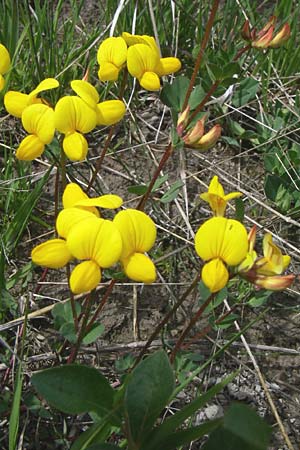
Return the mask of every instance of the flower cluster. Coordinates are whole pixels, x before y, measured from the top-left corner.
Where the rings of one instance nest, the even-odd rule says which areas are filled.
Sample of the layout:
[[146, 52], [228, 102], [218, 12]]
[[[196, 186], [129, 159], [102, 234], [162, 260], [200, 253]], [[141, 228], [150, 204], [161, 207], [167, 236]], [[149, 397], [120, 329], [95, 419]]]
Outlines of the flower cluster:
[[274, 37], [274, 32], [277, 18], [273, 15], [263, 28], [259, 32], [255, 28], [251, 30], [248, 19], [246, 20], [241, 33], [243, 38], [250, 43], [252, 47], [259, 49], [274, 48], [278, 48], [282, 46], [289, 38], [291, 33], [289, 24], [286, 22]]
[[21, 160], [29, 161], [41, 156], [47, 144], [53, 140], [56, 130], [64, 135], [63, 148], [68, 158], [74, 161], [81, 161], [87, 156], [88, 144], [83, 134], [90, 132], [98, 125], [113, 125], [122, 119], [125, 113], [125, 104], [120, 100], [109, 100], [101, 102], [97, 90], [89, 82], [82, 80], [72, 80], [71, 86], [77, 96], [73, 95], [61, 97], [53, 109], [45, 99], [37, 96], [42, 92], [59, 87], [59, 83], [55, 78], [46, 78], [29, 94], [9, 90], [4, 97], [4, 104], [7, 111], [12, 115], [21, 119], [24, 129], [29, 133], [21, 142], [16, 153], [16, 157]]
[[155, 91], [160, 89], [160, 77], [176, 72], [181, 68], [181, 63], [179, 59], [174, 57], [161, 58], [159, 49], [153, 36], [144, 35], [132, 35], [126, 32], [122, 32], [122, 37], [111, 37], [103, 41], [99, 48], [97, 55], [97, 59], [100, 67], [98, 73], [100, 81], [117, 81], [119, 73], [126, 65], [128, 71], [133, 77], [137, 78], [141, 86], [146, 90]]
[[127, 276], [134, 281], [149, 283], [154, 282], [156, 277], [155, 265], [146, 254], [153, 246], [156, 238], [156, 227], [151, 218], [142, 211], [131, 209], [123, 210], [117, 213], [112, 220], [102, 219], [96, 207], [114, 209], [122, 206], [122, 199], [116, 195], [105, 195], [93, 198], [89, 198], [76, 183], [71, 183], [66, 186], [63, 195], [63, 210], [57, 215], [56, 228], [59, 238], [51, 239], [35, 247], [32, 251], [32, 261], [39, 265], [56, 269], [61, 268], [75, 259], [80, 261], [72, 271], [69, 282], [72, 293], [79, 294], [88, 292], [97, 286], [101, 280], [101, 269], [110, 267], [120, 261]]
[[201, 277], [205, 285], [214, 293], [226, 286], [231, 275], [238, 274], [258, 287], [273, 290], [281, 290], [290, 286], [294, 280], [294, 275], [282, 275], [289, 264], [291, 257], [282, 254], [279, 248], [274, 244], [271, 234], [267, 233], [263, 240], [263, 257], [258, 257], [254, 249], [256, 234], [256, 228], [251, 229], [249, 236], [243, 224], [236, 220], [224, 217], [227, 202], [242, 195], [239, 191], [225, 195], [223, 187], [218, 181], [218, 177], [214, 175], [207, 192], [200, 195], [202, 199], [209, 203], [215, 217], [204, 222], [198, 230], [195, 236], [195, 250], [205, 263], [202, 269]]

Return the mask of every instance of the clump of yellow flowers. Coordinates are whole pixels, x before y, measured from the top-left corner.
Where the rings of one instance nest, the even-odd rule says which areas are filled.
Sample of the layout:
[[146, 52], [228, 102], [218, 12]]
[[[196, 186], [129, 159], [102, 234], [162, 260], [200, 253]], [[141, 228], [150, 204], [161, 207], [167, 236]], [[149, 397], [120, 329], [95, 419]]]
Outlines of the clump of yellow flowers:
[[200, 195], [203, 200], [208, 202], [214, 214], [213, 218], [209, 219], [202, 224], [195, 235], [195, 250], [205, 263], [202, 269], [201, 276], [205, 285], [214, 293], [225, 287], [231, 277], [238, 274], [252, 283], [256, 286], [271, 290], [281, 290], [290, 286], [294, 280], [295, 275], [282, 275], [289, 264], [291, 257], [282, 254], [280, 249], [274, 244], [271, 234], [267, 233], [263, 240], [263, 257], [258, 257], [254, 249], [256, 229], [252, 229], [249, 234], [243, 224], [237, 220], [224, 217], [227, 201], [242, 196], [241, 192], [233, 192], [225, 195], [224, 190], [216, 175], [211, 181], [207, 192]]
[[72, 293], [79, 294], [88, 292], [96, 288], [100, 282], [103, 268], [109, 268], [120, 262], [126, 275], [131, 279], [138, 282], [151, 283], [156, 280], [156, 272], [154, 264], [146, 254], [153, 246], [156, 238], [156, 228], [154, 223], [148, 215], [141, 211], [133, 209], [121, 210], [115, 215], [113, 220], [102, 219], [96, 207], [113, 209], [121, 207], [123, 201], [118, 195], [105, 195], [93, 198], [89, 198], [77, 184], [71, 183], [66, 186], [63, 195], [63, 209], [58, 215], [56, 222], [56, 228], [59, 238], [51, 239], [35, 247], [32, 251], [32, 261], [39, 265], [55, 269], [61, 268], [70, 262], [80, 261], [72, 270], [69, 282]]

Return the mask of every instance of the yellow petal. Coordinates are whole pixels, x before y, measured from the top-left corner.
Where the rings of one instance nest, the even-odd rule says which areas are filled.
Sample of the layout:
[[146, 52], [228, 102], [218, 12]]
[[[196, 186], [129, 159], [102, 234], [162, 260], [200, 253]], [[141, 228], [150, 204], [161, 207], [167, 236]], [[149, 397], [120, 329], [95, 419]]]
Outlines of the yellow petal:
[[9, 70], [11, 62], [9, 53], [5, 46], [2, 44], [0, 44], [0, 74], [4, 74]]
[[164, 58], [161, 58], [156, 68], [155, 72], [160, 76], [168, 75], [176, 72], [180, 70], [181, 68], [181, 63], [179, 59], [174, 57], [168, 57]]
[[126, 61], [127, 55], [127, 47], [126, 43], [122, 37], [111, 37], [104, 40], [101, 44], [98, 50], [97, 55], [97, 60], [100, 66], [104, 63], [109, 62], [113, 64], [119, 69]]
[[132, 209], [128, 209], [118, 212], [113, 220], [114, 223], [118, 229], [122, 237], [123, 244], [122, 259], [126, 258], [133, 253], [137, 252], [142, 253], [149, 251], [154, 244], [156, 237], [156, 228], [154, 223], [150, 217], [142, 211]]
[[111, 221], [98, 218], [92, 218], [83, 221], [74, 226], [70, 231], [67, 238], [67, 244], [71, 253], [78, 259], [92, 259], [101, 267], [109, 267], [116, 263], [119, 260], [122, 249], [122, 242], [120, 234], [116, 226]]
[[195, 238], [195, 249], [199, 256], [205, 261], [215, 258], [220, 258], [229, 265], [237, 265], [246, 257], [248, 250], [248, 243], [247, 232], [244, 226], [239, 222], [235, 220], [222, 217], [215, 217], [204, 222], [197, 232]]
[[64, 139], [63, 142], [63, 148], [65, 153], [70, 160], [75, 161], [81, 161], [85, 159], [88, 151], [88, 144], [85, 138], [82, 134], [77, 132], [72, 132], [74, 133], [67, 134]]
[[74, 206], [79, 207], [77, 206], [84, 207], [96, 206], [98, 207], [110, 209], [115, 209], [120, 207], [123, 203], [123, 202], [122, 198], [117, 195], [110, 194], [106, 194], [98, 197], [92, 198], [82, 198], [82, 200], [77, 200]]
[[212, 293], [218, 292], [220, 290], [225, 287], [229, 279], [229, 275], [227, 270], [223, 262], [218, 258], [216, 258], [207, 263], [203, 266], [201, 276], [202, 280]]
[[99, 100], [99, 95], [95, 87], [90, 84], [89, 82], [82, 80], [74, 80], [71, 82], [71, 86], [74, 91], [79, 97], [87, 103], [90, 107], [95, 108], [100, 99]]
[[155, 40], [154, 37], [147, 35], [133, 35], [129, 33], [123, 31], [122, 36], [123, 38], [129, 47], [130, 46], [137, 44], [145, 44], [151, 48], [157, 55], [159, 58], [159, 50]]
[[119, 75], [120, 69], [113, 64], [109, 62], [104, 62], [106, 63], [102, 63], [98, 71], [98, 76], [100, 81], [117, 81]]
[[126, 111], [125, 105], [122, 101], [118, 100], [109, 100], [97, 104], [97, 125], [104, 125], [108, 126], [116, 123], [120, 121], [123, 117]]
[[156, 278], [156, 272], [155, 267], [153, 263], [149, 257], [141, 253], [134, 253], [127, 258], [122, 261], [125, 273], [131, 279], [138, 282], [149, 283], [153, 283]]
[[9, 91], [5, 94], [4, 99], [4, 104], [6, 109], [8, 113], [16, 117], [20, 118], [24, 109], [30, 104], [30, 99], [28, 95], [20, 92], [14, 91]]
[[41, 141], [45, 144], [47, 144], [51, 142], [54, 136], [55, 131], [54, 122], [54, 113], [53, 109], [45, 105], [41, 104], [32, 104], [24, 109], [22, 116], [22, 122], [23, 126], [28, 133], [34, 134], [38, 136]]
[[80, 222], [88, 219], [97, 217], [92, 212], [79, 208], [74, 207], [70, 207], [61, 211], [58, 215], [56, 221], [56, 228], [58, 233], [60, 237], [66, 238], [73, 227]]
[[50, 90], [58, 87], [59, 86], [59, 82], [56, 79], [52, 78], [47, 78], [43, 80], [38, 84], [38, 85], [29, 95], [30, 98], [37, 96], [40, 92], [42, 92], [46, 90]]
[[139, 82], [142, 87], [147, 90], [152, 91], [156, 91], [160, 89], [160, 80], [157, 74], [153, 72], [145, 72], [141, 78], [139, 78]]
[[70, 277], [70, 288], [74, 294], [80, 294], [91, 291], [97, 287], [101, 280], [101, 271], [98, 265], [93, 261], [84, 261], [76, 266], [73, 270]]
[[16, 151], [16, 158], [20, 160], [26, 161], [30, 161], [40, 157], [43, 152], [45, 147], [44, 143], [40, 140], [38, 136], [34, 135], [27, 135], [21, 142], [19, 146]]
[[154, 72], [159, 59], [155, 52], [146, 44], [137, 44], [129, 47], [127, 57], [127, 67], [130, 74], [136, 78], [141, 79], [145, 72]]
[[88, 106], [88, 104], [80, 98], [75, 96], [65, 96], [60, 99], [57, 103], [55, 107], [55, 128], [60, 132], [65, 134], [76, 130], [82, 133], [87, 133], [94, 129], [96, 125], [96, 114], [95, 110]]
[[66, 241], [61, 239], [53, 239], [45, 242], [37, 246], [32, 250], [31, 255], [32, 260], [35, 264], [43, 266], [50, 268], [57, 269], [63, 267], [73, 258], [66, 244]]
[[81, 200], [86, 199], [88, 198], [87, 194], [83, 191], [79, 185], [75, 183], [71, 183], [67, 184], [64, 190], [62, 198], [63, 207], [65, 208], [69, 208], [75, 206], [76, 203]]

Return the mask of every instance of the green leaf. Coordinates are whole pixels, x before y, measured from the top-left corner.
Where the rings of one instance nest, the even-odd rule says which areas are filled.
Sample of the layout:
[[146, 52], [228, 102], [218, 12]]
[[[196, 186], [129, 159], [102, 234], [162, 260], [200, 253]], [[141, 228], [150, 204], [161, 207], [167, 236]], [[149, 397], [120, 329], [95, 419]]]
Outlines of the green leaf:
[[265, 180], [265, 184], [264, 188], [266, 196], [271, 200], [275, 202], [278, 191], [282, 183], [282, 182], [279, 176], [267, 174]]
[[[191, 442], [204, 436], [212, 432], [222, 424], [222, 419], [215, 419], [195, 427], [191, 427], [187, 429], [172, 433], [162, 440], [160, 446], [155, 448], [158, 448], [164, 450], [173, 450], [178, 448], [186, 444], [190, 444]], [[224, 448], [220, 446], [218, 450], [222, 449]], [[147, 446], [144, 450], [148, 450]], [[239, 450], [245, 450], [240, 448]]]
[[166, 174], [162, 176], [157, 179], [154, 184], [152, 190], [152, 192], [154, 192], [162, 186], [168, 179], [169, 176], [170, 175]]
[[228, 384], [236, 377], [238, 371], [236, 371], [217, 384], [211, 388], [205, 393], [200, 396], [177, 412], [172, 416], [168, 418], [148, 436], [149, 445], [146, 445], [145, 450], [154, 450], [158, 448], [164, 448], [164, 440], [170, 435], [189, 418], [197, 411], [200, 409], [224, 388]]
[[[73, 318], [71, 301], [69, 299], [69, 301], [58, 303], [53, 308], [51, 313], [54, 319], [54, 325], [58, 330], [63, 324], [73, 322]], [[77, 302], [75, 302], [75, 306], [76, 314], [79, 315], [81, 311], [81, 305]]]
[[161, 92], [160, 98], [163, 103], [167, 106], [174, 109], [179, 113], [182, 109], [186, 94], [189, 84], [189, 78], [182, 76], [178, 76], [180, 77], [176, 77], [173, 83], [164, 85], [164, 86]]
[[239, 449], [248, 450], [267, 450], [271, 432], [271, 428], [263, 421], [253, 409], [242, 403], [234, 403], [228, 409], [224, 416], [223, 426], [214, 431], [210, 436], [206, 444], [204, 445], [203, 450], [216, 450], [222, 448], [222, 450], [235, 450]]
[[250, 78], [246, 78], [242, 81], [241, 82], [232, 98], [232, 103], [235, 107], [239, 107], [243, 106], [253, 99], [257, 93], [259, 88], [259, 83], [258, 81], [254, 79], [249, 77]]
[[235, 75], [238, 75], [240, 72], [240, 67], [239, 63], [235, 62], [229, 62], [223, 69], [223, 79], [231, 78]]
[[181, 188], [184, 184], [181, 180], [177, 180], [176, 182], [171, 185], [169, 189], [160, 199], [161, 202], [164, 203], [168, 203], [175, 199], [178, 195], [179, 192]]
[[37, 373], [32, 376], [32, 383], [36, 389], [46, 400], [50, 404], [62, 412], [73, 414], [79, 414], [85, 412], [94, 411], [100, 414], [107, 413], [112, 409], [113, 399], [114, 392], [106, 378], [94, 368], [74, 364], [70, 365], [47, 369]]
[[72, 343], [76, 343], [77, 339], [77, 334], [75, 328], [74, 322], [65, 322], [59, 329], [59, 331], [63, 337]]
[[171, 368], [167, 354], [161, 349], [139, 363], [132, 373], [127, 386], [125, 394], [124, 405], [132, 439], [136, 443], [141, 441], [146, 432], [150, 430], [163, 409], [167, 405], [174, 388], [174, 377], [172, 368]]
[[128, 192], [137, 195], [144, 195], [146, 193], [147, 189], [147, 185], [132, 185], [127, 188]]
[[243, 198], [236, 198], [235, 201], [235, 219], [241, 222], [243, 222], [244, 218], [245, 210], [245, 205], [243, 200], [241, 199]]
[[259, 291], [255, 291], [254, 294], [247, 303], [252, 307], [258, 307], [262, 306], [266, 304], [271, 294], [272, 296], [273, 291], [268, 291], [263, 290]]
[[88, 345], [96, 341], [103, 333], [105, 328], [103, 324], [99, 324], [95, 323], [91, 329], [85, 336], [83, 340], [83, 343], [84, 345]]
[[19, 365], [17, 371], [13, 401], [9, 422], [9, 450], [15, 450], [17, 446], [17, 436], [19, 427], [20, 407], [21, 398], [22, 390], [23, 374], [22, 367], [23, 366]]
[[194, 110], [201, 102], [204, 98], [206, 94], [205, 90], [203, 89], [201, 85], [196, 85], [198, 86], [195, 86], [190, 96], [188, 104], [189, 104], [191, 110]]
[[92, 445], [103, 443], [113, 432], [119, 430], [113, 425], [111, 425], [110, 421], [111, 417], [107, 416], [99, 422], [95, 423], [82, 433], [79, 437], [74, 443], [71, 448], [71, 450], [86, 450]]

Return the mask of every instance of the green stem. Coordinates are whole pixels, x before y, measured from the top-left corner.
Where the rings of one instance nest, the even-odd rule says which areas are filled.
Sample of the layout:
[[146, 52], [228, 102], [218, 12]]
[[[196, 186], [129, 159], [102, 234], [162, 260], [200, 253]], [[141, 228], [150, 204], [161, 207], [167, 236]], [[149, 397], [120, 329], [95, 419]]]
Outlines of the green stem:
[[189, 99], [193, 89], [200, 67], [204, 53], [211, 31], [219, 4], [220, 0], [214, 0], [214, 1], [206, 27], [203, 39], [200, 48], [195, 64], [193, 72], [183, 105], [182, 110], [183, 111], [185, 110], [188, 104]]

